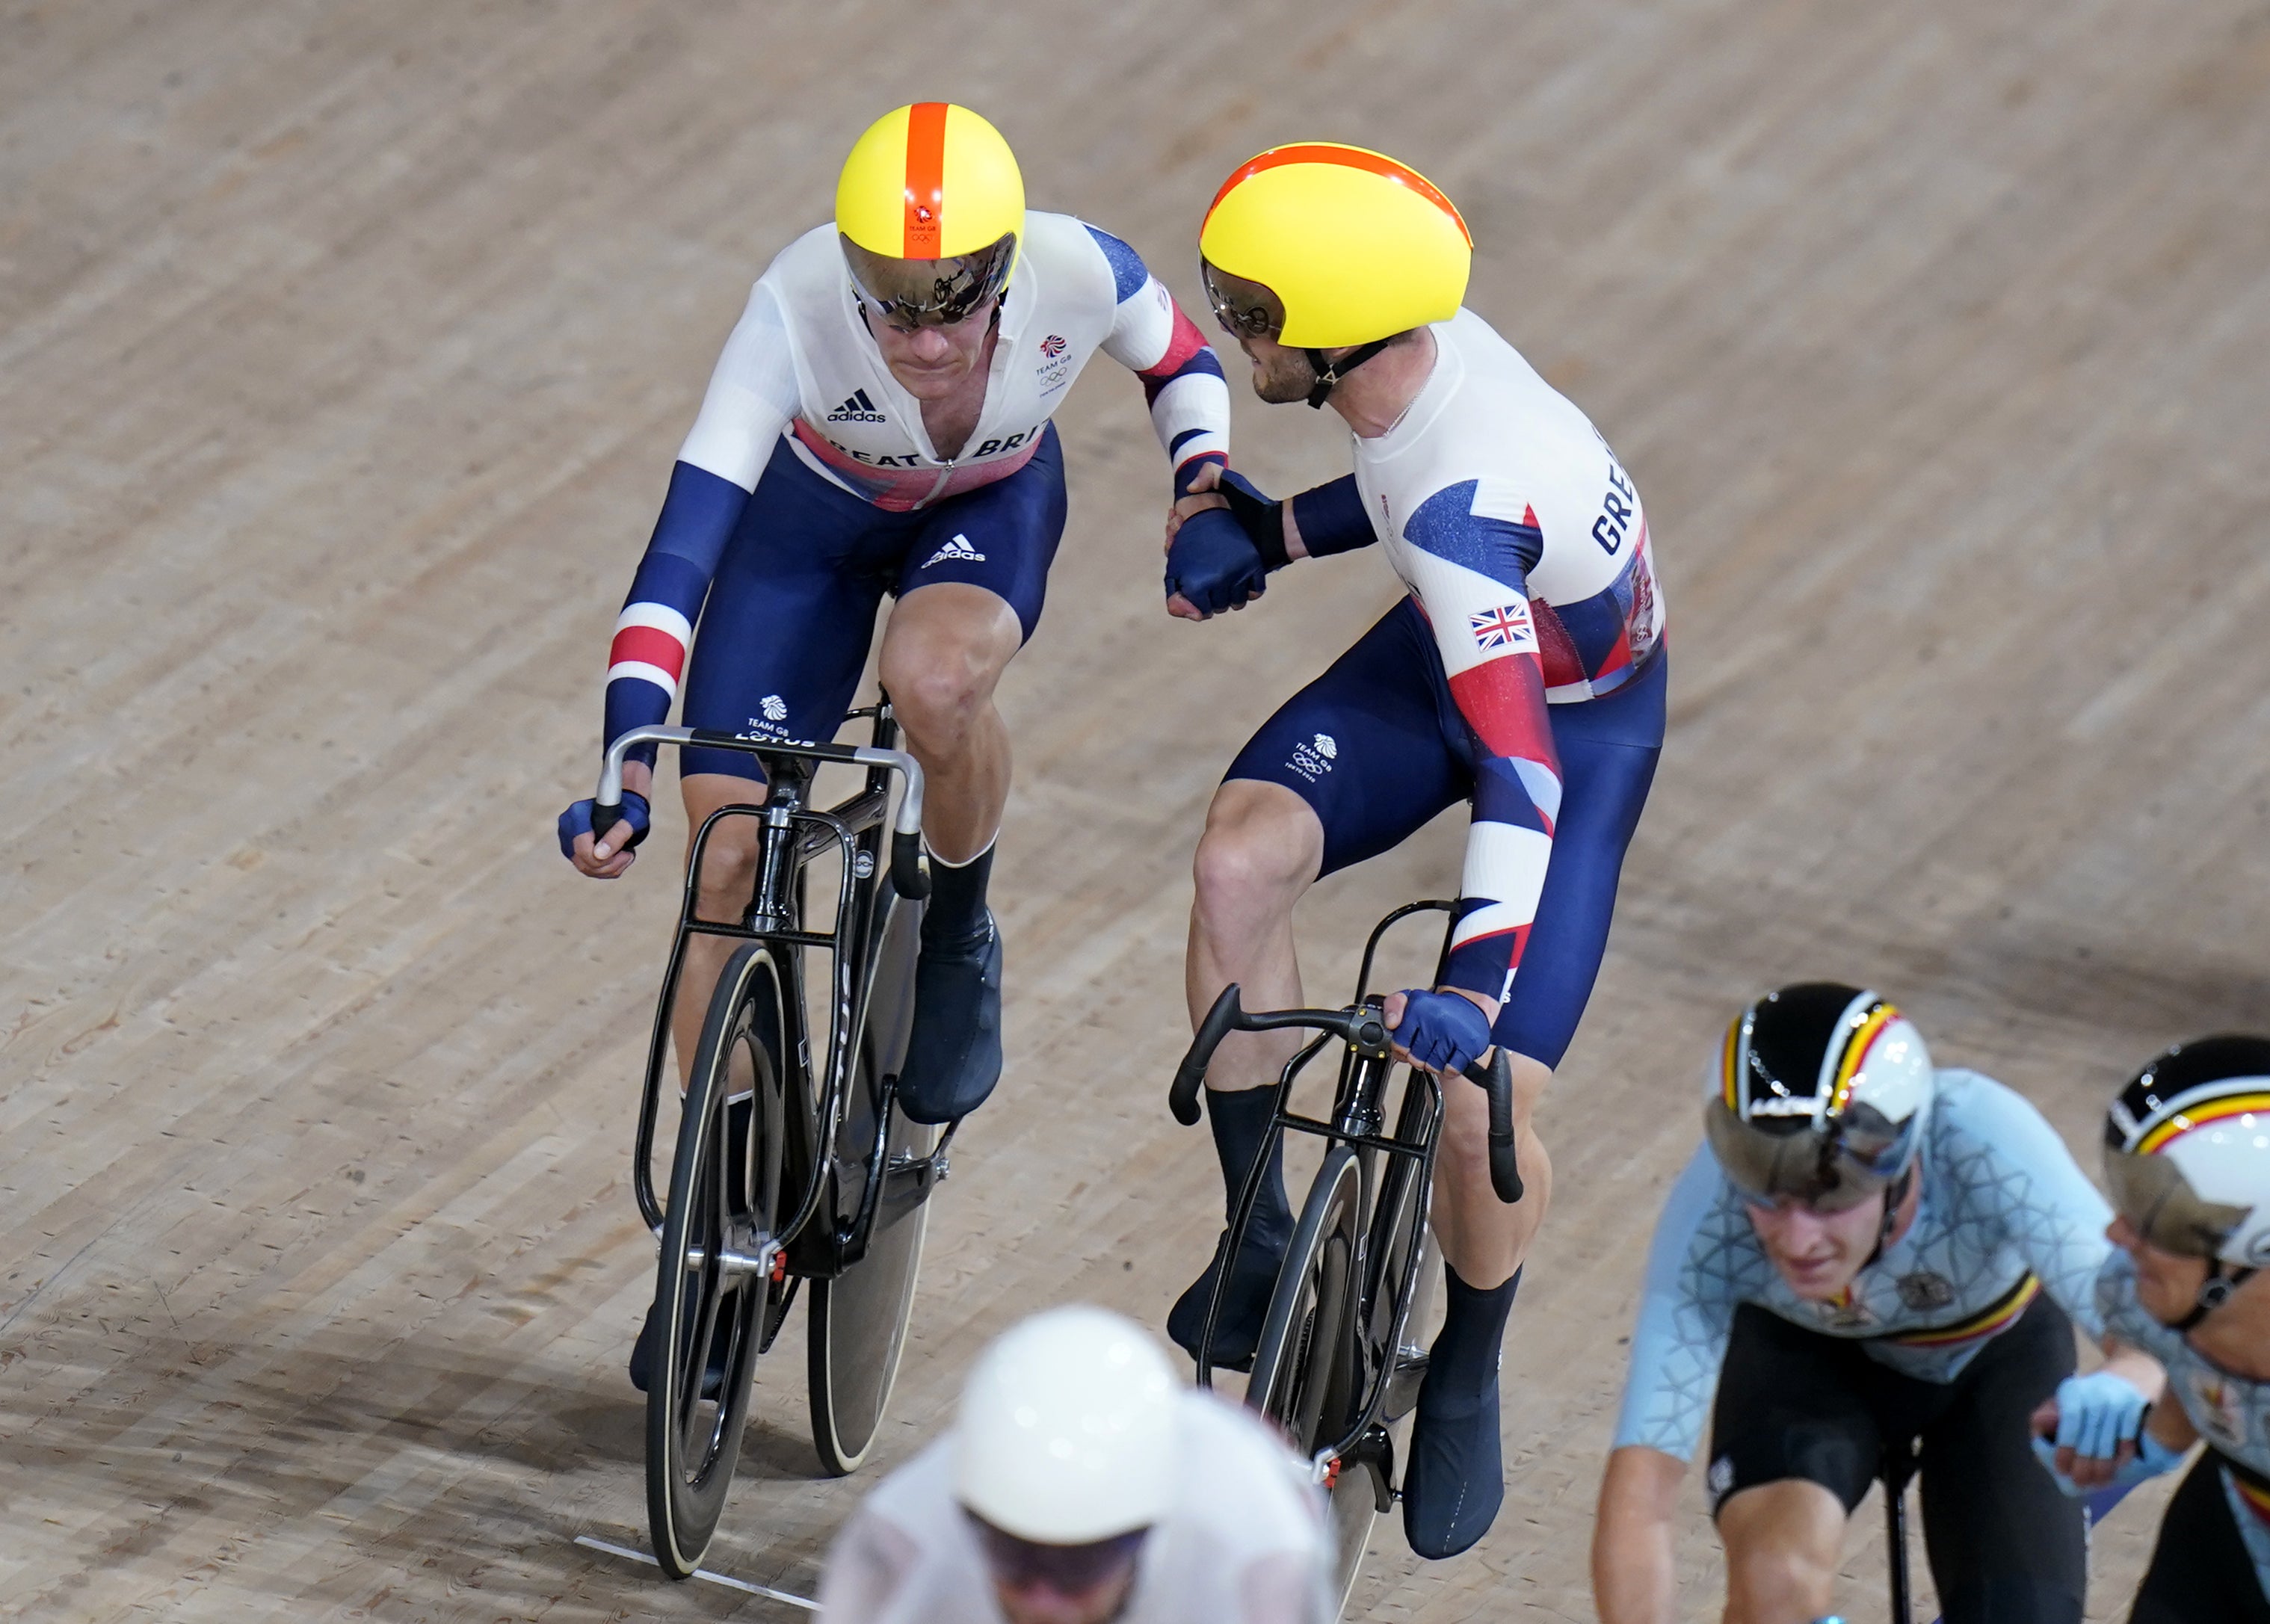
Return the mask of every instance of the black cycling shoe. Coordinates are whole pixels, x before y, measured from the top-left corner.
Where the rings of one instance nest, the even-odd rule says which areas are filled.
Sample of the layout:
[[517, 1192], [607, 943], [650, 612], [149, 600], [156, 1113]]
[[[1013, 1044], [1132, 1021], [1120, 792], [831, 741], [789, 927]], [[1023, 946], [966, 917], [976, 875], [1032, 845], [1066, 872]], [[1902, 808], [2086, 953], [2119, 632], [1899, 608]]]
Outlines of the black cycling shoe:
[[[1291, 1234], [1290, 1220], [1276, 1226], [1259, 1221], [1249, 1226], [1233, 1270], [1212, 1349], [1214, 1368], [1241, 1372], [1251, 1369], [1269, 1304]], [[1169, 1339], [1197, 1360], [1205, 1317], [1228, 1235], [1226, 1228], [1219, 1238], [1213, 1257], [1199, 1278], [1177, 1299], [1167, 1319]]]
[[1004, 1063], [1000, 1026], [1004, 954], [998, 926], [988, 909], [983, 937], [968, 947], [944, 949], [924, 944], [919, 955], [908, 1059], [899, 1084], [898, 1102], [907, 1119], [920, 1124], [938, 1124], [957, 1120], [983, 1104], [998, 1084]]
[[1431, 1396], [1423, 1385], [1416, 1410], [1402, 1493], [1406, 1539], [1414, 1554], [1428, 1559], [1443, 1559], [1468, 1550], [1489, 1529], [1502, 1504], [1504, 1492], [1497, 1378], [1494, 1372], [1481, 1396], [1429, 1402]]
[[[649, 1390], [658, 1334], [651, 1307], [634, 1341], [628, 1362], [628, 1376], [633, 1385], [642, 1393]], [[715, 1400], [723, 1390], [726, 1357], [731, 1345], [731, 1320], [722, 1315], [713, 1331], [709, 1358], [704, 1372], [701, 1398]]]

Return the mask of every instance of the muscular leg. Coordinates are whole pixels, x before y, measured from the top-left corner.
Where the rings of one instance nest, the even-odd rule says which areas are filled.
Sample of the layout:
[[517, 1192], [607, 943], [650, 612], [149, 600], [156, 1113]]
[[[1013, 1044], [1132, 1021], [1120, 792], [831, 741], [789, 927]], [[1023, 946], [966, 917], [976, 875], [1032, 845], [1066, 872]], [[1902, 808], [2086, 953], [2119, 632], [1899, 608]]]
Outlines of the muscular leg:
[[[1312, 807], [1281, 784], [1234, 778], [1218, 788], [1194, 863], [1196, 886], [1185, 966], [1186, 995], [1194, 1027], [1228, 983], [1238, 983], [1245, 1008], [1264, 1009], [1298, 1005], [1302, 998], [1291, 924], [1292, 908], [1320, 869], [1324, 843], [1322, 825]], [[1225, 1216], [1230, 1216], [1250, 1168], [1265, 1146], [1274, 1097], [1270, 1086], [1304, 1034], [1230, 1034], [1215, 1053], [1207, 1078], [1206, 1110], [1225, 1184]], [[1231, 1274], [1212, 1351], [1216, 1362], [1241, 1368], [1253, 1357], [1269, 1295], [1292, 1225], [1279, 1149], [1272, 1154]], [[1169, 1336], [1196, 1356], [1228, 1237], [1226, 1228], [1206, 1270], [1174, 1305], [1167, 1321]]]
[[[1238, 983], [1246, 1009], [1292, 1008], [1302, 1001], [1301, 978], [1292, 927], [1293, 908], [1320, 871], [1324, 832], [1315, 811], [1291, 790], [1273, 782], [1234, 779], [1221, 784], [1213, 797], [1194, 863], [1195, 893], [1185, 963], [1186, 997], [1193, 1028], [1228, 983]], [[1288, 1032], [1231, 1034], [1217, 1050], [1205, 1083], [1211, 1091], [1235, 1092], [1269, 1086], [1306, 1034]]]
[[985, 902], [992, 847], [1005, 803], [1012, 764], [1007, 732], [992, 700], [1001, 674], [1023, 642], [1023, 627], [1010, 603], [990, 590], [967, 582], [939, 582], [907, 591], [889, 618], [879, 654], [881, 678], [925, 776], [924, 827], [932, 858], [931, 896], [924, 916], [909, 1060], [901, 1079], [900, 1101], [910, 1119], [929, 1123], [957, 1120], [988, 1098], [1002, 1071], [1000, 1013], [1003, 949]]
[[[698, 889], [700, 918], [738, 923], [753, 889], [758, 828], [754, 819], [739, 816], [723, 820], [709, 840]], [[689, 1076], [714, 987], [729, 957], [740, 944], [731, 938], [698, 934], [689, 937], [671, 1014], [671, 1031], [682, 1087]], [[761, 782], [728, 774], [691, 774], [681, 779], [681, 797], [688, 817], [686, 862], [692, 861], [692, 840], [705, 819], [724, 805], [761, 803], [767, 789]]]
[[880, 678], [905, 732], [909, 750], [923, 766], [925, 776], [924, 832], [932, 853], [948, 864], [966, 864], [990, 845], [999, 827], [1011, 780], [1011, 749], [1007, 731], [993, 701], [998, 680], [1023, 642], [1021, 626], [1011, 604], [990, 590], [963, 582], [943, 582], [909, 592], [893, 609], [885, 629], [879, 657]]
[[1717, 1521], [1725, 1549], [1728, 1594], [1725, 1624], [1805, 1624], [1829, 1613], [1846, 1522], [1845, 1509], [1835, 1493], [1810, 1480], [1788, 1478], [1735, 1492], [1720, 1508]]
[[1487, 1103], [1483, 1092], [1461, 1078], [1445, 1079], [1445, 1116], [1438, 1161], [1432, 1222], [1445, 1260], [1467, 1284], [1486, 1289], [1508, 1280], [1522, 1264], [1543, 1221], [1552, 1190], [1552, 1169], [1548, 1155], [1532, 1124], [1534, 1109], [1554, 1073], [1529, 1057], [1510, 1053], [1518, 1163], [1524, 1188], [1524, 1199], [1510, 1207], [1499, 1201], [1489, 1182], [1487, 1149]]

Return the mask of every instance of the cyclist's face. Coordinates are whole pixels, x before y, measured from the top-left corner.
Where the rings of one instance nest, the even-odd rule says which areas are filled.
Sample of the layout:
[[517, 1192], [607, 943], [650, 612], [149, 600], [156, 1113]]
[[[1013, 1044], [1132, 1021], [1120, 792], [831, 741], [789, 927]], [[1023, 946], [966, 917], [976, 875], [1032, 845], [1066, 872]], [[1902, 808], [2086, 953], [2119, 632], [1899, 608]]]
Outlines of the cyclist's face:
[[1770, 1204], [1746, 1202], [1746, 1209], [1765, 1252], [1792, 1292], [1803, 1300], [1826, 1301], [1849, 1286], [1873, 1251], [1881, 1231], [1886, 1196], [1880, 1191], [1854, 1206], [1840, 1212], [1823, 1212], [1798, 1201], [1786, 1199]]
[[993, 1575], [997, 1599], [1007, 1624], [1106, 1624], [1121, 1612], [1135, 1578], [1136, 1565], [1131, 1557], [1123, 1568], [1081, 1590], [1060, 1590], [1049, 1577], [1005, 1576], [997, 1568]]
[[2125, 1218], [2116, 1216], [2106, 1231], [2108, 1240], [2125, 1251], [2133, 1262], [2139, 1304], [2155, 1318], [2170, 1325], [2188, 1315], [2197, 1301], [2197, 1294], [2208, 1272], [2207, 1261], [2162, 1250], [2145, 1240]]
[[937, 400], [950, 395], [981, 362], [998, 300], [986, 300], [957, 323], [901, 328], [874, 315], [867, 323], [887, 367], [900, 385], [918, 400]]

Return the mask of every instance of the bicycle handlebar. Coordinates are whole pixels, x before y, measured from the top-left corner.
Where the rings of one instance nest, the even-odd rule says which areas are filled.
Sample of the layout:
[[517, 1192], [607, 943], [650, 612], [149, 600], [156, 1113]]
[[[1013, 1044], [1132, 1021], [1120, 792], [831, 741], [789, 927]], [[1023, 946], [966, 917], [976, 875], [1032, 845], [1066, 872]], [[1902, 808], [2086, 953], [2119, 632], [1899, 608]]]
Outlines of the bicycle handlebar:
[[917, 901], [929, 895], [929, 878], [919, 863], [924, 781], [921, 765], [907, 752], [871, 746], [749, 739], [718, 730], [655, 724], [631, 729], [614, 740], [605, 753], [595, 797], [591, 819], [594, 836], [602, 835], [622, 816], [622, 765], [630, 747], [645, 743], [691, 745], [754, 754], [786, 755], [815, 761], [864, 765], [901, 774], [906, 785], [894, 823], [890, 858], [891, 882], [900, 894]]
[[[1230, 1032], [1301, 1027], [1338, 1035], [1369, 1059], [1387, 1058], [1392, 1051], [1389, 1030], [1378, 1009], [1363, 1004], [1338, 1010], [1300, 1009], [1247, 1013], [1241, 1006], [1239, 985], [1228, 985], [1206, 1013], [1177, 1068], [1170, 1088], [1169, 1107], [1176, 1121], [1185, 1126], [1196, 1125], [1201, 1116], [1198, 1094], [1215, 1049]], [[1484, 1090], [1487, 1102], [1487, 1157], [1493, 1190], [1502, 1202], [1510, 1205], [1523, 1199], [1524, 1187], [1518, 1168], [1509, 1060], [1502, 1047], [1495, 1049], [1487, 1067], [1478, 1062], [1465, 1067], [1463, 1074]]]

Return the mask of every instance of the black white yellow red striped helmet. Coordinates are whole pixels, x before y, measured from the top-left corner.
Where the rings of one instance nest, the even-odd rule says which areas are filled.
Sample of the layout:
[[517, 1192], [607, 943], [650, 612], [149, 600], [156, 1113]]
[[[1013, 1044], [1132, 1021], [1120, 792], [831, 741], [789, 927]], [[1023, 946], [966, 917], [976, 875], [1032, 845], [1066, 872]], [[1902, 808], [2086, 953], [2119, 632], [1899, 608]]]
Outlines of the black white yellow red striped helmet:
[[835, 219], [853, 282], [866, 307], [898, 326], [934, 325], [961, 320], [1005, 290], [1013, 270], [1024, 226], [1025, 200], [1020, 172], [1008, 144], [990, 122], [968, 108], [940, 101], [901, 106], [877, 121], [857, 141], [838, 178]]
[[2141, 1070], [2113, 1101], [2107, 1113], [2103, 1166], [2113, 1204], [2140, 1236], [2162, 1250], [2253, 1268], [2270, 1266], [2270, 1038], [2222, 1034], [2171, 1047]]
[[1932, 1064], [1920, 1032], [1893, 1005], [1872, 991], [1836, 983], [1810, 983], [1787, 986], [1752, 1003], [1729, 1025], [1710, 1076], [1705, 1114], [1707, 1139], [1723, 1171], [1744, 1195], [1761, 1200], [1792, 1199], [1826, 1212], [1849, 1209], [1898, 1180], [1914, 1162], [1935, 1090]]
[[[1241, 165], [1220, 188], [1205, 218], [1200, 240], [1202, 263], [1217, 315], [1231, 330], [1312, 351], [1363, 345], [1452, 317], [1460, 307], [1469, 276], [1473, 241], [1461, 215], [1444, 195], [1417, 171], [1381, 153], [1334, 143], [1304, 143], [1270, 148]], [[1259, 287], [1267, 297], [1222, 287], [1213, 269]]]

